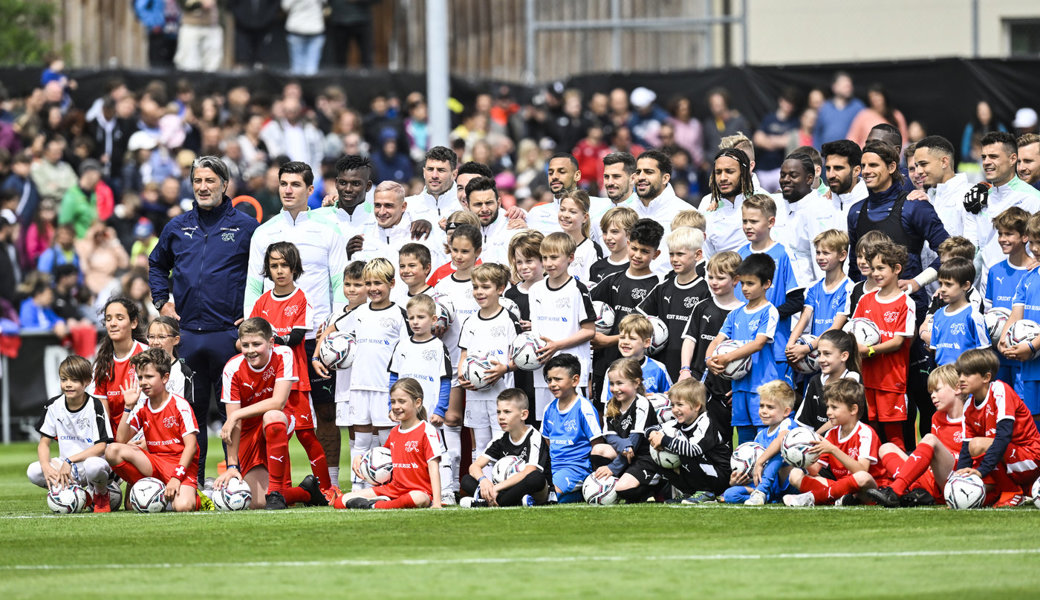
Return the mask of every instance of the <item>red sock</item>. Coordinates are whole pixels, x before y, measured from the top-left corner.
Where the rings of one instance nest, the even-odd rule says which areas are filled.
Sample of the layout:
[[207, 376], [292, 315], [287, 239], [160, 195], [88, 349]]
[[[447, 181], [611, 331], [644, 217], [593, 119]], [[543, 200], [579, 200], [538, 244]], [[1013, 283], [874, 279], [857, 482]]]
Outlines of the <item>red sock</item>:
[[888, 442], [892, 443], [899, 447], [900, 449], [905, 451], [905, 446], [902, 428], [904, 423], [900, 422], [887, 422], [882, 424], [883, 428], [884, 434]]
[[924, 474], [929, 467], [935, 450], [930, 446], [926, 444], [921, 444], [916, 447], [905, 462], [894, 475], [894, 480], [891, 486], [894, 492], [898, 495], [904, 494], [910, 485]]
[[341, 494], [336, 496], [332, 504], [333, 508], [338, 509], [345, 509], [346, 507], [344, 503], [345, 494]]
[[415, 508], [416, 505], [409, 492], [393, 500], [385, 500], [377, 502], [373, 505], [373, 508], [380, 509], [402, 509]]
[[145, 477], [134, 465], [126, 461], [124, 461], [112, 466], [112, 469], [118, 474], [120, 478], [129, 483], [131, 486], [139, 480]]
[[[285, 424], [276, 422], [266, 425], [264, 429], [268, 456], [266, 461], [269, 475], [268, 493], [275, 492], [282, 492], [284, 488], [291, 487], [287, 478], [291, 473], [288, 450], [287, 428]], [[288, 504], [288, 497], [286, 498]]]
[[881, 461], [883, 466], [890, 478], [894, 479], [897, 475], [899, 470], [903, 465], [905, 461], [897, 453], [892, 452], [881, 458]]
[[804, 477], [799, 488], [801, 492], [812, 492], [815, 503], [822, 503], [835, 500], [846, 494], [855, 492], [860, 488], [851, 474], [837, 481], [824, 483], [810, 477]]
[[306, 502], [311, 499], [310, 493], [299, 487], [288, 487], [288, 486], [279, 491], [285, 499], [287, 505]]
[[311, 465], [312, 472], [318, 480], [320, 490], [323, 492], [331, 487], [331, 481], [326, 458], [322, 447], [315, 434], [313, 429], [295, 430], [295, 435], [305, 450]]

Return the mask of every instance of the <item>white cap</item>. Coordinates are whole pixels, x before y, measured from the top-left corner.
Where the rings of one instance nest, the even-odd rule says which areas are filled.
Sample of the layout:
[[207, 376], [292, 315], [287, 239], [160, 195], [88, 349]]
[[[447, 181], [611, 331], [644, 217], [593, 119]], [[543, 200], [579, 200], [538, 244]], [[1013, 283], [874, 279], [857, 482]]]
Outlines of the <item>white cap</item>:
[[656, 94], [651, 90], [645, 87], [637, 87], [630, 93], [630, 100], [631, 104], [638, 108], [645, 108], [651, 105], [657, 98]]
[[1035, 127], [1038, 122], [1038, 116], [1036, 111], [1031, 108], [1021, 108], [1016, 113], [1013, 123], [1013, 127], [1022, 129]]
[[143, 149], [148, 149], [150, 150], [156, 148], [158, 144], [157, 140], [151, 135], [144, 131], [137, 131], [131, 135], [128, 144], [128, 151], [135, 151]]

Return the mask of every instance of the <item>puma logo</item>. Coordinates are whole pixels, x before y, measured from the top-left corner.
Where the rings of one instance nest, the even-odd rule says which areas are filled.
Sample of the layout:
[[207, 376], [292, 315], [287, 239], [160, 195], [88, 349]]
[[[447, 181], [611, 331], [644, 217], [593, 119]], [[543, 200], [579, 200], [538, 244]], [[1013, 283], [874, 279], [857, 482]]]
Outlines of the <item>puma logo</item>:
[[268, 456], [269, 460], [274, 460], [280, 463], [284, 463], [284, 457]]

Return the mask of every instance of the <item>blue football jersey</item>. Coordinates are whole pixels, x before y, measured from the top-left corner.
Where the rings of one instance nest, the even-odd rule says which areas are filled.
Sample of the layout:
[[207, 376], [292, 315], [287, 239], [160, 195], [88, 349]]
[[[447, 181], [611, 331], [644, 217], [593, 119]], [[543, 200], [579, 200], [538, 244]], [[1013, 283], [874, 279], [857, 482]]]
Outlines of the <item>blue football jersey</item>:
[[[763, 253], [773, 258], [776, 267], [770, 287], [766, 292], [766, 300], [775, 307], [783, 305], [786, 301], [787, 292], [799, 287], [792, 264], [793, 260], [790, 252], [783, 244], [776, 242]], [[773, 347], [774, 360], [779, 363], [786, 363], [785, 349], [789, 340], [791, 328], [791, 319], [786, 319], [778, 322], [775, 333]], [[753, 253], [750, 242], [737, 251], [743, 260]], [[735, 288], [735, 296], [742, 301], [746, 300], [741, 293], [741, 285]]]
[[[1040, 267], [1034, 267], [1020, 281], [1016, 289], [1012, 305], [1023, 307], [1023, 317], [1040, 323]], [[1022, 363], [1022, 381], [1035, 381], [1040, 380], [1040, 359], [1035, 358]]]
[[542, 426], [542, 434], [549, 442], [550, 457], [553, 468], [570, 466], [587, 470], [591, 469], [590, 457], [592, 440], [602, 436], [599, 415], [590, 401], [579, 395], [577, 399], [565, 412], [559, 412], [559, 399], [554, 399], [544, 411]]
[[[739, 308], [730, 312], [727, 316], [720, 333], [729, 339], [745, 344], [755, 340], [758, 335], [764, 335], [771, 340], [775, 338], [779, 313], [772, 304], [767, 303], [755, 311], [749, 312], [746, 304]], [[755, 393], [759, 385], [780, 378], [773, 354], [772, 344], [767, 343], [765, 347], [751, 356], [751, 369], [747, 376], [732, 382], [732, 390]]]
[[932, 318], [930, 347], [935, 353], [935, 360], [937, 365], [943, 365], [955, 362], [962, 353], [968, 350], [989, 347], [991, 343], [982, 315], [969, 303], [953, 313], [949, 313], [949, 307], [945, 307], [937, 312]]
[[1028, 274], [1029, 270], [1024, 268], [1014, 267], [1007, 259], [991, 267], [988, 272], [985, 297], [988, 306], [1011, 309], [1018, 285], [1024, 277]]
[[813, 308], [812, 319], [809, 333], [817, 337], [830, 328], [837, 314], [843, 314], [846, 307], [846, 302], [854, 283], [846, 276], [833, 290], [828, 291], [825, 285], [825, 278], [820, 278], [807, 289], [805, 295], [805, 306]]

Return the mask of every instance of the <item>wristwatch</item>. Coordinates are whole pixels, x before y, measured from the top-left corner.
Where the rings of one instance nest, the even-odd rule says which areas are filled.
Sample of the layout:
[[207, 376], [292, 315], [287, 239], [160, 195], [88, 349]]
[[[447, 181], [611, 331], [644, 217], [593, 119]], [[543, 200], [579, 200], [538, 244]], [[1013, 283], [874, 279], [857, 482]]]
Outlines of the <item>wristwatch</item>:
[[163, 300], [158, 300], [153, 302], [153, 305], [157, 311], [161, 312], [163, 306], [168, 302], [168, 298]]

